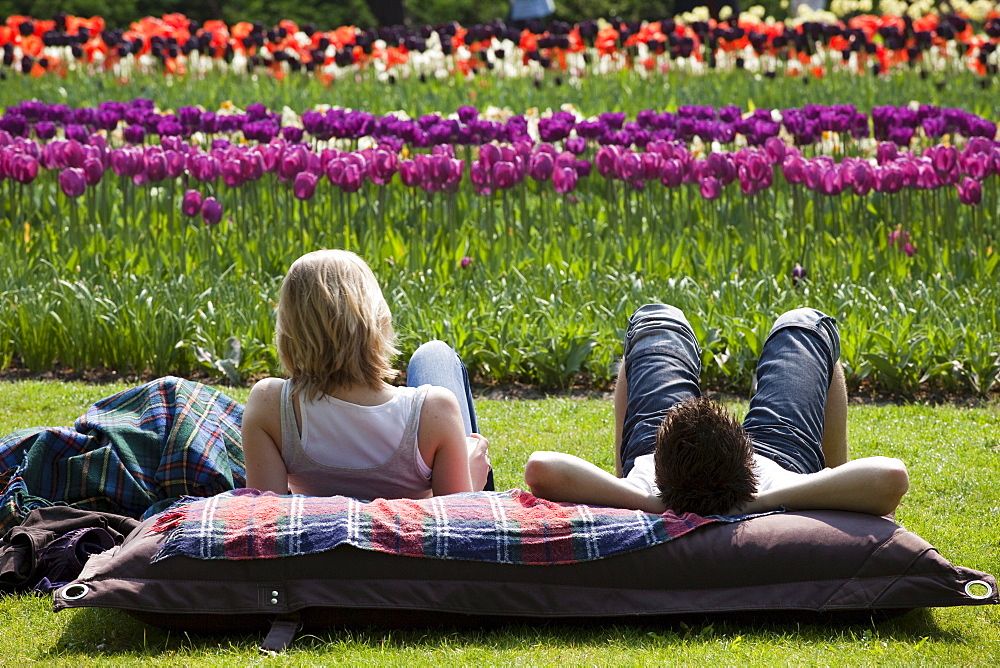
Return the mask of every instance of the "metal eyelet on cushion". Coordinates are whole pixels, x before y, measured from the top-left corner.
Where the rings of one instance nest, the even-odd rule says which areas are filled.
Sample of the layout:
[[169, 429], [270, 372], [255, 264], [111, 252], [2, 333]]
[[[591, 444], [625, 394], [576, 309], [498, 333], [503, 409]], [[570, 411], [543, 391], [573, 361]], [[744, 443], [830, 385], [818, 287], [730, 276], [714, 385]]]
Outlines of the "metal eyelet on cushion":
[[69, 584], [62, 589], [60, 593], [61, 597], [67, 600], [77, 600], [82, 598], [89, 593], [89, 586], [82, 584]]
[[[971, 598], [979, 600], [989, 598], [994, 594], [994, 589], [989, 583], [982, 580], [973, 580], [965, 584], [965, 593]], [[977, 588], [985, 588], [985, 593], [977, 594], [973, 592]]]

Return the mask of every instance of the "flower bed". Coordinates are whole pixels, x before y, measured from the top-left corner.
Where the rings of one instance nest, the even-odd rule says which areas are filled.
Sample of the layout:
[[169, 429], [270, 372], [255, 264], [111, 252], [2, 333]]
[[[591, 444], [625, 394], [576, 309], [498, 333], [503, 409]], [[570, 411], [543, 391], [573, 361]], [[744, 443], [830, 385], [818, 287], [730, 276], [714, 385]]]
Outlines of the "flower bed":
[[239, 74], [266, 73], [280, 78], [299, 71], [329, 81], [367, 75], [387, 81], [400, 77], [446, 77], [450, 76], [537, 77], [550, 70], [574, 79], [632, 68], [652, 74], [677, 69], [698, 73], [719, 69], [746, 69], [767, 74], [823, 76], [830, 72], [886, 73], [899, 68], [916, 68], [924, 72], [971, 70], [981, 75], [996, 74], [998, 61], [996, 49], [1000, 36], [1000, 13], [992, 12], [977, 32], [968, 18], [958, 14], [911, 17], [858, 15], [845, 21], [767, 21], [748, 13], [728, 22], [667, 20], [652, 22], [585, 21], [575, 25], [559, 22], [538, 26], [539, 32], [512, 29], [501, 22], [464, 27], [453, 23], [433, 27], [362, 29], [347, 25], [331, 30], [302, 27], [287, 19], [272, 28], [244, 22], [229, 26], [220, 21], [196, 22], [178, 14], [145, 18], [122, 30], [105, 25], [104, 19], [65, 16], [50, 21], [21, 16], [8, 17], [0, 32], [3, 65], [15, 71], [36, 76], [82, 68], [92, 73], [107, 71], [124, 78], [138, 72], [160, 71], [172, 75], [204, 75], [220, 71]]

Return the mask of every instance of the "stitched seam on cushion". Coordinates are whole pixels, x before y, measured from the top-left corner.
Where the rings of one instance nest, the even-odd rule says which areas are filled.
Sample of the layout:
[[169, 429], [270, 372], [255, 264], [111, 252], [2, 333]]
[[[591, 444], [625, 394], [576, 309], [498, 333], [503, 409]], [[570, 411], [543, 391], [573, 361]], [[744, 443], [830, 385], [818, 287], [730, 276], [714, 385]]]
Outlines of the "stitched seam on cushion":
[[[931, 547], [925, 548], [918, 553], [906, 564], [905, 568], [893, 575], [868, 577], [858, 575], [878, 556], [880, 552], [899, 541], [904, 534], [909, 534], [909, 530], [901, 529], [894, 533], [869, 555], [850, 578], [835, 592], [824, 603], [821, 609], [825, 609], [828, 604], [836, 600], [847, 587], [854, 584], [861, 584], [861, 591], [867, 595], [871, 605], [875, 604], [895, 582], [908, 573], [909, 569], [928, 552], [935, 549]], [[886, 579], [890, 580], [878, 592], [869, 592], [862, 583], [872, 580]]]

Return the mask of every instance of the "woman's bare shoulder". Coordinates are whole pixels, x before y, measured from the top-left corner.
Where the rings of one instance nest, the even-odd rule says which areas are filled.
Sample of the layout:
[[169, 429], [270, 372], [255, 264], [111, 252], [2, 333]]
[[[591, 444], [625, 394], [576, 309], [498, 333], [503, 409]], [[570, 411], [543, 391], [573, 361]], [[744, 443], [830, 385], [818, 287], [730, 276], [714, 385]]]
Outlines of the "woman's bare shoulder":
[[280, 403], [281, 392], [286, 381], [280, 378], [273, 377], [269, 377], [257, 381], [251, 389], [247, 402], [248, 406], [254, 405], [258, 405], [262, 407]]

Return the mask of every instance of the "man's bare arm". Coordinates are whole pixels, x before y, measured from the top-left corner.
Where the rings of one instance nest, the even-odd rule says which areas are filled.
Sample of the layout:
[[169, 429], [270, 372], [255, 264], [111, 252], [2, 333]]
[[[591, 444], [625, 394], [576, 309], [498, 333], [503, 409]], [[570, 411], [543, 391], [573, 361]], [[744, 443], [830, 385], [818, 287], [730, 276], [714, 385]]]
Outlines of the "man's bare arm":
[[861, 512], [882, 516], [894, 512], [909, 485], [905, 465], [899, 459], [878, 456], [863, 458], [847, 462], [837, 467], [799, 476], [793, 481], [763, 492], [742, 508], [743, 513], [761, 512], [776, 509], [783, 506], [790, 510], [828, 509]]
[[666, 509], [662, 501], [656, 496], [645, 493], [625, 480], [616, 477], [590, 462], [565, 453], [546, 451], [538, 451], [531, 454], [525, 469], [525, 481], [534, 495], [551, 501], [577, 503], [640, 510], [661, 515]]

